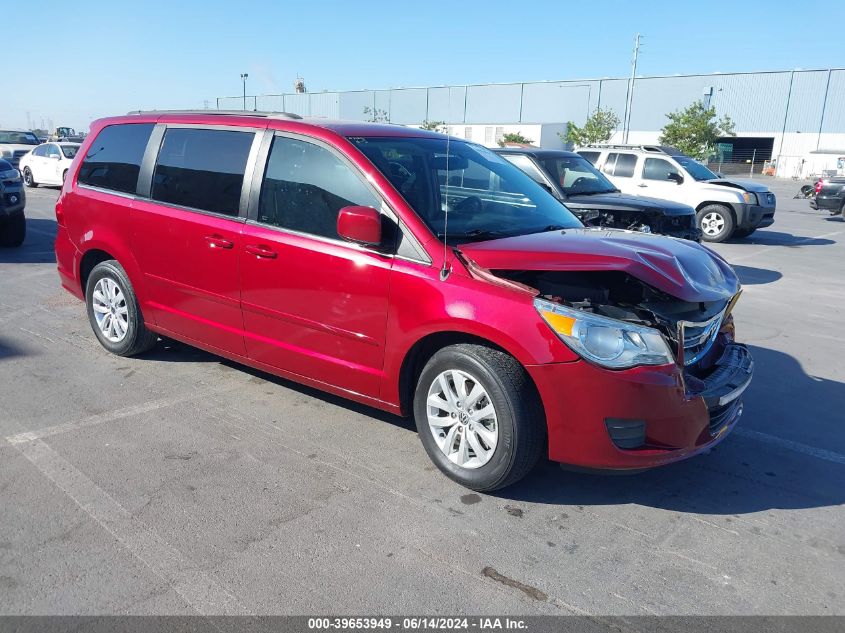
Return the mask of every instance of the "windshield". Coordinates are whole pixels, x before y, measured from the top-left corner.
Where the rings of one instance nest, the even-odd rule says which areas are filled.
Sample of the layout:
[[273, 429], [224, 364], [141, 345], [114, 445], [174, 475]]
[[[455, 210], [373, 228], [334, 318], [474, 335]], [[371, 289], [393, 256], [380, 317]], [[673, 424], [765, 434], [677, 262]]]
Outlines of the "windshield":
[[690, 176], [697, 181], [704, 181], [714, 179], [718, 179], [717, 175], [706, 167], [688, 156], [680, 155], [676, 155], [671, 157], [685, 169]]
[[61, 150], [65, 157], [69, 159], [73, 159], [76, 155], [79, 149], [79, 145], [60, 145]]
[[442, 239], [446, 225], [446, 214], [448, 209], [448, 243], [490, 239], [567, 228], [582, 227], [581, 223], [547, 191], [519, 169], [484, 147], [452, 139], [444, 139], [381, 137], [356, 137], [350, 139], [388, 179], [431, 230]]
[[545, 169], [557, 182], [565, 195], [612, 193], [617, 191], [616, 187], [586, 159], [580, 156], [573, 157], [543, 158], [539, 159]]
[[40, 141], [32, 132], [4, 131], [0, 130], [0, 143], [31, 145], [39, 145]]

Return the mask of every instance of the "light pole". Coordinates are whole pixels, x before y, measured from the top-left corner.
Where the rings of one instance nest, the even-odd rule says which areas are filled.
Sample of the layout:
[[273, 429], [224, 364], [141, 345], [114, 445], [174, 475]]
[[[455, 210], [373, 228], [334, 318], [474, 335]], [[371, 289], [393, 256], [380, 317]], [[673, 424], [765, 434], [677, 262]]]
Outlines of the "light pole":
[[625, 113], [623, 123], [623, 143], [627, 144], [630, 128], [631, 111], [633, 104], [633, 96], [637, 65], [640, 46], [641, 34], [637, 33], [635, 39], [632, 61], [632, 70], [630, 79], [628, 85], [628, 90], [626, 96], [626, 100]]
[[242, 73], [241, 72], [240, 77], [243, 83], [243, 110], [246, 110], [246, 81], [248, 77], [248, 73]]

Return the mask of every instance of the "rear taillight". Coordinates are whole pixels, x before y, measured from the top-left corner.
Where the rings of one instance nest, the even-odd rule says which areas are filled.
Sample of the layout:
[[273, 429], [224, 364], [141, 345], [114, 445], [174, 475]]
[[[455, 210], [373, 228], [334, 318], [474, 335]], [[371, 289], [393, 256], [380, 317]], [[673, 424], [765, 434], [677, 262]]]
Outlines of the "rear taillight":
[[818, 194], [824, 185], [826, 183], [822, 180], [818, 180], [815, 184], [815, 193]]
[[63, 210], [63, 204], [62, 197], [60, 197], [57, 202], [55, 206], [55, 212], [57, 224], [60, 226], [64, 226], [65, 222], [63, 221], [65, 220]]

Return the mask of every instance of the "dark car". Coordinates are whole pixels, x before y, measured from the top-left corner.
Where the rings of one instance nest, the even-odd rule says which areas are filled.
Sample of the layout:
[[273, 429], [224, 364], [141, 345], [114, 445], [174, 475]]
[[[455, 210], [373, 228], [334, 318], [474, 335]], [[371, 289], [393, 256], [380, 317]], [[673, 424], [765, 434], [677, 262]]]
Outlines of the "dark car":
[[7, 161], [0, 159], [0, 247], [16, 247], [21, 245], [25, 239], [26, 226], [24, 214], [25, 198], [20, 172]]
[[845, 177], [837, 177], [821, 180], [817, 186], [815, 198], [810, 201], [811, 208], [828, 210], [833, 215], [843, 215], [845, 211]]
[[701, 231], [697, 228], [695, 210], [689, 206], [660, 199], [623, 194], [600, 172], [587, 160], [578, 154], [569, 151], [526, 148], [505, 148], [494, 150], [548, 189], [587, 226], [597, 226], [663, 234], [697, 241], [701, 240]]

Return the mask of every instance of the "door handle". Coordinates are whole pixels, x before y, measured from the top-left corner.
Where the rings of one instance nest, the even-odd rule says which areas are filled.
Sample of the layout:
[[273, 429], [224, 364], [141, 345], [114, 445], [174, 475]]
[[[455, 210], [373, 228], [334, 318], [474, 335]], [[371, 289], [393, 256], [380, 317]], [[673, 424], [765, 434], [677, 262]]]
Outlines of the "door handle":
[[649, 186], [646, 184], [640, 183], [642, 184], [638, 184], [637, 186], [642, 188], [647, 187]]
[[232, 249], [234, 245], [232, 241], [227, 240], [222, 237], [218, 235], [209, 235], [204, 238], [211, 248]]
[[246, 245], [245, 250], [247, 253], [255, 255], [259, 257], [271, 259], [275, 259], [277, 255], [276, 251], [273, 250], [266, 246], [260, 245]]

